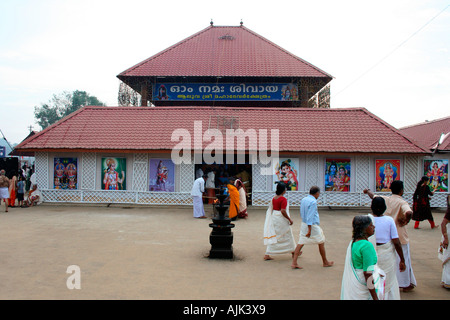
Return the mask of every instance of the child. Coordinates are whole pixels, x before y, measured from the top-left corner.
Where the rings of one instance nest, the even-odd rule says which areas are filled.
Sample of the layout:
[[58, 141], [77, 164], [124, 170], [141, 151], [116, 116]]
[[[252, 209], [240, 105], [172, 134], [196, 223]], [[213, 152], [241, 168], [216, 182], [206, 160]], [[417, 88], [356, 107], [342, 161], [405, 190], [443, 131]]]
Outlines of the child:
[[17, 184], [17, 195], [18, 205], [21, 207], [23, 207], [24, 193], [24, 179], [22, 175], [19, 175], [19, 180]]

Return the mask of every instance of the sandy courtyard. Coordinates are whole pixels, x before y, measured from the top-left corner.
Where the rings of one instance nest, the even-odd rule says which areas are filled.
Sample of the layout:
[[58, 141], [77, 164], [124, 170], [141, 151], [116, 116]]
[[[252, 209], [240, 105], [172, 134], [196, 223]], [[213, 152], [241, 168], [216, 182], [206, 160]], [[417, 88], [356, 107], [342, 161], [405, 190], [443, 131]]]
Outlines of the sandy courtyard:
[[[249, 219], [235, 221], [233, 246], [235, 258], [231, 260], [219, 260], [207, 258], [210, 248], [209, 239], [211, 219], [193, 219], [191, 208], [175, 207], [152, 207], [57, 205], [44, 204], [31, 208], [11, 208], [6, 214], [2, 205], [0, 214], [0, 299], [51, 300], [106, 299], [134, 299], [243, 300], [300, 300], [304, 299], [325, 300], [339, 300], [345, 250], [351, 237], [351, 222], [354, 215], [368, 213], [367, 209], [340, 210], [320, 209], [321, 224], [327, 239], [326, 246], [328, 258], [334, 261], [335, 267], [323, 269], [317, 246], [306, 246], [299, 260], [302, 270], [292, 270], [290, 255], [275, 256], [274, 261], [263, 261], [265, 248], [261, 239], [266, 209], [249, 207]], [[439, 229], [431, 230], [426, 220], [418, 231], [409, 226], [413, 268], [418, 284], [414, 291], [400, 294], [403, 300], [449, 300], [450, 291], [440, 287], [441, 263], [436, 256], [441, 235]], [[73, 264], [80, 268], [81, 289], [68, 289], [66, 282], [71, 275], [65, 271]], [[300, 224], [299, 210], [295, 207], [290, 210], [294, 221], [293, 231], [297, 241]], [[435, 221], [440, 224], [443, 217], [443, 211], [433, 211]], [[206, 206], [207, 215], [211, 216], [213, 208]]]

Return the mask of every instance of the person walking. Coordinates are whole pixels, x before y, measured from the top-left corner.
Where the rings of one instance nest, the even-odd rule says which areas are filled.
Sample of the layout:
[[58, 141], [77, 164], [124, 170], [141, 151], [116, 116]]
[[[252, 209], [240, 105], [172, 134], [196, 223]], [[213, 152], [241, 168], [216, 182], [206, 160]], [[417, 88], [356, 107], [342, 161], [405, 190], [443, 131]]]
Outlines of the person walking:
[[202, 219], [206, 218], [204, 209], [203, 200], [203, 194], [205, 191], [205, 181], [208, 177], [205, 175], [200, 176], [202, 177], [197, 178], [194, 182], [191, 192], [191, 195], [193, 199], [193, 217]]
[[247, 209], [247, 194], [246, 189], [243, 182], [239, 179], [235, 179], [235, 185], [239, 192], [239, 210], [238, 217], [244, 219], [248, 218]]
[[295, 247], [295, 243], [291, 227], [293, 223], [290, 217], [289, 210], [289, 205], [287, 200], [284, 196], [286, 192], [286, 187], [284, 183], [277, 183], [276, 195], [272, 199], [266, 212], [266, 218], [264, 228], [264, 244], [267, 246], [264, 260], [274, 260], [270, 255], [275, 254], [293, 253]]
[[317, 244], [319, 248], [319, 252], [322, 258], [323, 267], [332, 267], [335, 262], [327, 260], [325, 246], [325, 237], [322, 229], [320, 226], [320, 221], [317, 204], [317, 200], [320, 195], [320, 188], [316, 186], [310, 187], [309, 195], [302, 200], [300, 206], [300, 212], [302, 220], [300, 231], [299, 240], [294, 252], [293, 259], [291, 267], [294, 269], [301, 269], [298, 264], [297, 260], [302, 253], [302, 249], [305, 244]]
[[5, 212], [8, 212], [9, 193], [9, 189], [10, 181], [6, 175], [6, 173], [4, 169], [0, 170], [0, 200], [1, 202], [2, 198], [5, 203]]
[[428, 184], [429, 180], [429, 176], [423, 176], [417, 185], [413, 197], [413, 213], [412, 218], [415, 222], [414, 229], [419, 229], [420, 221], [428, 220], [432, 229], [439, 227], [435, 225], [430, 206], [430, 198], [434, 193], [430, 189]]
[[384, 300], [384, 288], [385, 274], [383, 270], [377, 265], [378, 259], [376, 251], [372, 243], [367, 239], [375, 233], [375, 227], [370, 217], [366, 215], [355, 216], [352, 222], [353, 232], [352, 239], [348, 245], [346, 255], [341, 287], [341, 300]]
[[18, 205], [19, 207], [23, 207], [24, 205], [23, 201], [24, 199], [24, 192], [25, 186], [24, 179], [22, 175], [19, 175], [19, 177], [17, 185], [17, 195]]
[[[412, 266], [410, 252], [409, 238], [407, 230], [407, 225], [410, 221], [413, 213], [409, 205], [402, 197], [404, 192], [403, 181], [399, 180], [394, 180], [391, 185], [392, 196], [380, 196], [376, 195], [369, 189], [365, 189], [362, 191], [372, 199], [375, 197], [381, 197], [385, 200], [387, 208], [385, 212], [385, 216], [391, 216], [395, 222], [405, 261], [406, 271], [401, 273], [397, 267], [397, 279], [400, 287], [405, 292], [413, 290], [417, 285]], [[397, 265], [399, 265], [400, 259], [397, 254]]]
[[448, 248], [449, 241], [448, 238], [448, 233], [450, 230], [450, 194], [447, 197], [447, 209], [445, 215], [441, 224], [441, 230], [442, 234], [439, 253], [438, 257], [442, 260], [442, 272], [441, 285], [445, 288], [450, 289], [450, 251]]
[[385, 286], [385, 300], [400, 300], [400, 292], [396, 274], [397, 266], [396, 252], [400, 258], [400, 262], [398, 266], [400, 272], [404, 272], [406, 268], [402, 249], [395, 223], [392, 217], [383, 215], [387, 207], [384, 199], [380, 197], [374, 197], [371, 204], [372, 215], [371, 215], [375, 228], [375, 247], [377, 254], [379, 267], [386, 273]]

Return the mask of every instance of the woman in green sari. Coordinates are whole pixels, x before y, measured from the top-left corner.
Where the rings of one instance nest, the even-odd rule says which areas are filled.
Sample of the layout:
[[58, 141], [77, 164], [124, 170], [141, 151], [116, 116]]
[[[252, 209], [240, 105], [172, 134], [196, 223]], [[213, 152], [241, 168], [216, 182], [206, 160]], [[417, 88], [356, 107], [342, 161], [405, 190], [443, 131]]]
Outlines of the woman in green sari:
[[375, 228], [370, 217], [366, 215], [363, 215], [354, 217], [353, 222], [353, 238], [348, 247], [343, 276], [341, 294], [341, 299], [346, 300], [363, 300], [368, 299], [378, 300], [383, 299], [384, 293], [384, 273], [377, 265], [377, 256], [375, 248], [368, 238], [374, 234]]

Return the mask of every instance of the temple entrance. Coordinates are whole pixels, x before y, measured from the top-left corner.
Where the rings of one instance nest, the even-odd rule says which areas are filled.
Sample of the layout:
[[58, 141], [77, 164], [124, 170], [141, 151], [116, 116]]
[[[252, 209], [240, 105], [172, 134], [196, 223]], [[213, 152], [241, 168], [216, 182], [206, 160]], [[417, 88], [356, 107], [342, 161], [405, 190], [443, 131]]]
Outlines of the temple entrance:
[[[250, 163], [248, 155], [246, 155], [245, 159], [245, 163], [238, 164], [235, 160], [233, 164], [227, 164], [225, 160], [225, 154], [224, 156], [224, 160], [222, 164], [217, 163], [209, 164], [195, 164], [195, 179], [203, 175], [201, 174], [206, 174], [210, 176], [214, 176], [214, 188], [218, 189], [225, 186], [229, 183], [230, 179], [234, 180], [238, 178], [243, 182], [248, 195], [247, 200], [248, 205], [251, 205], [252, 183], [252, 166]], [[207, 178], [205, 185], [205, 188], [212, 188], [211, 181], [210, 183]], [[204, 203], [211, 203], [210, 199], [206, 198]], [[236, 154], [235, 159], [236, 161]]]

